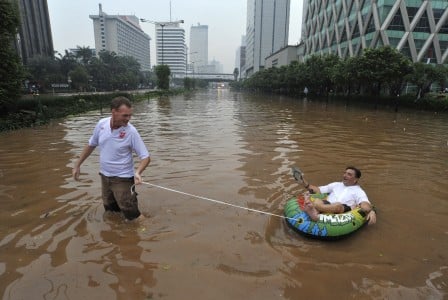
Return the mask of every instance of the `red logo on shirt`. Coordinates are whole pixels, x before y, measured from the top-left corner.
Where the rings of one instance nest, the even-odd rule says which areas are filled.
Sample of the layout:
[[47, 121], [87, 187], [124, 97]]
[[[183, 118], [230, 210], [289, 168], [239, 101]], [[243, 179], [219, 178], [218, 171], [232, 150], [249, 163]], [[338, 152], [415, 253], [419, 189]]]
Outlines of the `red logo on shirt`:
[[121, 131], [119, 134], [119, 135], [120, 138], [124, 138], [126, 134], [126, 132], [125, 131]]

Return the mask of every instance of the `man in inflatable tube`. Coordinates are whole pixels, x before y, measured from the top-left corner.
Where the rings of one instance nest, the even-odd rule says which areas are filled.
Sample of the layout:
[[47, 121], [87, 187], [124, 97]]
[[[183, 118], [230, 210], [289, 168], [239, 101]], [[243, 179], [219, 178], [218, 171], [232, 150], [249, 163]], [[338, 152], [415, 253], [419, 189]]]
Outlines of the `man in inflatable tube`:
[[366, 194], [358, 183], [361, 176], [361, 171], [353, 166], [350, 166], [345, 169], [342, 182], [334, 182], [324, 186], [314, 186], [305, 181], [303, 183], [310, 193], [327, 193], [328, 197], [327, 200], [316, 199], [312, 203], [310, 200], [309, 193], [305, 194], [304, 210], [314, 222], [319, 220], [319, 213], [331, 213], [335, 214], [347, 212], [359, 206], [365, 214], [369, 224], [376, 224], [376, 214], [371, 205]]

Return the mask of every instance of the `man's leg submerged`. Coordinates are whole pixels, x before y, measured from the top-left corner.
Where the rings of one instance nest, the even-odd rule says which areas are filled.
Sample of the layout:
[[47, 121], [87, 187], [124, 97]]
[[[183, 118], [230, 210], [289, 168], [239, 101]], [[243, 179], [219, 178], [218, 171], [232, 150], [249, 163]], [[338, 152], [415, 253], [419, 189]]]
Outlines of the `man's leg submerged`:
[[120, 212], [121, 210], [115, 199], [114, 195], [111, 189], [111, 179], [105, 176], [100, 173], [102, 185], [102, 198], [105, 211]]
[[131, 188], [134, 182], [133, 178], [114, 178], [112, 185], [111, 183], [111, 188], [115, 198], [122, 212], [127, 220], [132, 220], [138, 218], [141, 214], [138, 208], [137, 192], [131, 192]]

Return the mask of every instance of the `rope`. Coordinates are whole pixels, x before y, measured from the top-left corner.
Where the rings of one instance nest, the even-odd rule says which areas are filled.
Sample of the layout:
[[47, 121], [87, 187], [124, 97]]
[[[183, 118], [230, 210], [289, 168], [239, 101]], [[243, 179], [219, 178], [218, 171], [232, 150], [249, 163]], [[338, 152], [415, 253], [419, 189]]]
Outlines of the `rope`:
[[[142, 184], [144, 184], [161, 189], [192, 197], [224, 205], [230, 206], [235, 208], [244, 209], [248, 211], [256, 212], [259, 213], [276, 217], [284, 219], [295, 220], [297, 220], [296, 219], [264, 211], [249, 208], [237, 205], [222, 201], [209, 198], [196, 195], [184, 192], [154, 184], [146, 182], [142, 182]], [[135, 186], [134, 184], [131, 188], [131, 193], [135, 192]]]

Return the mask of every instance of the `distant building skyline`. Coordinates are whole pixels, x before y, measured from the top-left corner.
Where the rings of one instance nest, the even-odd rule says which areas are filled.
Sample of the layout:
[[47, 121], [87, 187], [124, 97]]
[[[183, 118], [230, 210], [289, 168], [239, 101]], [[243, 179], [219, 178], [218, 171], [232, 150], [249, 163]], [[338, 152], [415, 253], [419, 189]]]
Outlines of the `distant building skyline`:
[[241, 38], [241, 45], [237, 48], [236, 53], [235, 64], [235, 68], [238, 68], [238, 73], [239, 71], [238, 78], [240, 78], [244, 74], [244, 70], [246, 62], [246, 37], [244, 34]]
[[247, 7], [246, 40], [246, 54], [245, 77], [250, 76], [255, 73], [264, 68], [265, 58], [275, 52], [287, 46], [288, 42], [289, 28], [290, 0], [247, 0]]
[[139, 24], [139, 20], [136, 16], [130, 15], [107, 15], [102, 9], [102, 5], [99, 3], [99, 14], [89, 16], [93, 21], [93, 25], [95, 40], [95, 44], [96, 54], [103, 50], [114, 52], [118, 55], [123, 56], [130, 56], [135, 58], [140, 63], [141, 71], [151, 71], [150, 41], [151, 39], [141, 28]]
[[192, 65], [196, 74], [203, 68], [201, 67], [208, 64], [208, 25], [203, 25], [199, 24], [197, 25], [192, 25], [190, 28], [190, 37], [189, 60]]

